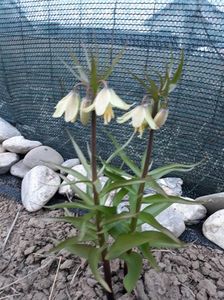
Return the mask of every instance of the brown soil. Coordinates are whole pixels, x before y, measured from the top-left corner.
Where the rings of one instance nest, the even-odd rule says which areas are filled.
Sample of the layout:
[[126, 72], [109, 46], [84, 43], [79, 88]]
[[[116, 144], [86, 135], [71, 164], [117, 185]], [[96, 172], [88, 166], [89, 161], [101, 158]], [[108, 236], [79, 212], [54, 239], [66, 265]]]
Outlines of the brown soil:
[[[42, 218], [61, 215], [63, 211], [50, 211], [42, 210], [36, 213], [29, 213], [22, 209], [19, 213], [19, 216], [5, 247], [0, 256], [0, 299], [21, 300], [50, 300], [105, 299], [102, 289], [92, 276], [84, 261], [63, 251], [57, 256], [49, 255], [48, 250], [59, 240], [72, 235], [76, 233], [75, 229], [64, 223], [52, 223]], [[160, 250], [154, 252], [161, 268], [161, 272], [156, 272], [145, 264], [144, 271], [132, 295], [127, 295], [122, 289], [122, 284], [119, 278], [123, 275], [116, 260], [112, 263], [114, 288], [116, 299], [126, 300], [131, 299], [145, 300], [149, 299], [158, 300], [189, 300], [224, 299], [224, 262], [223, 251], [203, 247], [191, 244], [187, 248], [176, 251]], [[0, 231], [0, 245], [1, 249], [18, 210], [21, 209], [21, 205], [5, 199], [0, 199], [0, 218], [1, 222]]]

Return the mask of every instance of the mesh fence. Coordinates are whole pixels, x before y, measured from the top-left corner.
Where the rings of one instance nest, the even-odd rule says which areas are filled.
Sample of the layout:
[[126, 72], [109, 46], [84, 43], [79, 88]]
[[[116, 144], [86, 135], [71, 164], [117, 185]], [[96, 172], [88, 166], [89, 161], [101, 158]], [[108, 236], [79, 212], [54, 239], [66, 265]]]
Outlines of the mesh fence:
[[[126, 51], [121, 62], [116, 68], [110, 80], [110, 85], [114, 87], [120, 96], [128, 102], [139, 102], [143, 94], [142, 88], [128, 75], [127, 68], [141, 77], [146, 67], [150, 74], [155, 74], [155, 70], [162, 72], [172, 51], [177, 62], [181, 49], [184, 48], [185, 58], [184, 70], [180, 85], [170, 96], [170, 115], [165, 127], [156, 136], [153, 155], [155, 167], [170, 162], [194, 163], [206, 158], [204, 162], [190, 174], [182, 175], [189, 194], [199, 195], [224, 190], [224, 86], [224, 0], [177, 0], [173, 1], [163, 0], [133, 1], [109, 0], [105, 1], [95, 0], [1, 0], [0, 5], [0, 116], [15, 124], [25, 137], [41, 140], [44, 144], [52, 146], [68, 158], [73, 157], [73, 150], [64, 129], [68, 127], [82, 148], [86, 150], [86, 141], [89, 135], [89, 128], [84, 128], [78, 123], [71, 125], [65, 124], [63, 120], [55, 120], [51, 116], [58, 100], [69, 91], [74, 84], [74, 78], [62, 63], [61, 59], [71, 64], [69, 53], [73, 50], [83, 62], [82, 44], [92, 49], [98, 48], [100, 61], [111, 60], [126, 44]], [[98, 126], [98, 154], [105, 158], [111, 151], [111, 145], [106, 138], [102, 123]], [[136, 138], [127, 150], [134, 160], [139, 161], [145, 144], [145, 139]], [[129, 126], [119, 126], [115, 122], [108, 128], [124, 144], [132, 130]]]

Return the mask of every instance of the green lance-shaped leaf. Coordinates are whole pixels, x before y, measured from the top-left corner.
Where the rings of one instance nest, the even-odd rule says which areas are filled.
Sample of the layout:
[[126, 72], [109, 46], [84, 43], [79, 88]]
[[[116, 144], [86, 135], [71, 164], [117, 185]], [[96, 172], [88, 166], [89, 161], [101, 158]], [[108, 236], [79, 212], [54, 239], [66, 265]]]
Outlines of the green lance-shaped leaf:
[[160, 89], [158, 90], [162, 91], [161, 90], [164, 85], [164, 79], [162, 75], [157, 71], [155, 71], [158, 77], [159, 77], [160, 85]]
[[119, 190], [114, 197], [112, 203], [113, 201], [113, 206], [117, 207], [124, 198], [128, 193], [128, 190], [127, 189], [123, 189], [123, 188]]
[[116, 207], [111, 207], [102, 205], [98, 205], [94, 207], [96, 208], [95, 209], [101, 212], [106, 216], [108, 217], [113, 215], [116, 214]]
[[120, 51], [115, 57], [112, 61], [111, 65], [108, 68], [105, 72], [103, 76], [102, 75], [102, 80], [107, 80], [109, 78], [113, 71], [116, 65], [118, 64], [122, 57], [125, 51], [125, 47], [120, 50]]
[[180, 164], [176, 163], [167, 165], [162, 167], [157, 168], [153, 170], [148, 173], [150, 175], [155, 179], [159, 179], [164, 176], [170, 173], [175, 171], [176, 172], [187, 172], [192, 170], [192, 169], [202, 163], [200, 161], [199, 163], [193, 164], [188, 164], [190, 165], [184, 164]]
[[100, 194], [103, 196], [108, 193], [119, 188], [131, 186], [138, 184], [144, 183], [147, 182], [153, 181], [151, 177], [149, 176], [145, 177], [147, 178], [132, 177], [131, 179], [125, 179], [123, 178], [119, 180], [115, 181], [107, 186], [103, 188]]
[[135, 134], [135, 131], [128, 140], [120, 147], [115, 150], [110, 156], [103, 164], [103, 166], [100, 171], [98, 176], [100, 176], [103, 172], [107, 164], [108, 165], [119, 153], [120, 152], [123, 150], [129, 145], [133, 138]]
[[90, 81], [90, 85], [93, 91], [94, 95], [98, 94], [97, 93], [98, 87], [98, 82], [97, 65], [97, 61], [93, 54], [91, 56], [91, 64]]
[[170, 237], [165, 234], [161, 232], [151, 231], [147, 231], [143, 232], [136, 232], [124, 234], [121, 234], [115, 241], [112, 245], [109, 250], [106, 258], [108, 259], [112, 259], [118, 257], [122, 254], [130, 250], [134, 247], [137, 247], [143, 244], [148, 243], [149, 243], [150, 247], [157, 248], [175, 248], [183, 246], [184, 245], [180, 242], [172, 239]]
[[73, 238], [69, 238], [64, 241], [60, 243], [49, 251], [51, 252], [55, 252], [65, 249], [71, 253], [75, 255], [77, 255], [86, 259], [88, 259], [91, 252], [94, 251], [95, 248], [92, 246], [84, 244], [78, 243], [78, 238], [76, 237], [71, 237]]
[[93, 204], [93, 200], [92, 199], [88, 194], [88, 193], [83, 192], [79, 187], [78, 189], [77, 182], [73, 183], [65, 176], [61, 174], [60, 173], [60, 177], [68, 184], [69, 184], [72, 190], [87, 204], [89, 205]]
[[143, 197], [142, 202], [143, 203], [156, 204], [163, 203], [167, 203], [174, 204], [172, 203], [186, 204], [190, 204], [192, 205], [200, 203], [196, 201], [192, 201], [176, 196], [169, 196], [165, 197], [161, 195], [155, 194], [156, 195], [145, 196]]
[[80, 161], [85, 169], [87, 173], [89, 178], [91, 178], [91, 169], [89, 164], [88, 164], [86, 159], [83, 153], [78, 145], [75, 141], [71, 134], [68, 130], [66, 130], [69, 137], [75, 150], [78, 157]]
[[124, 220], [130, 220], [132, 218], [137, 216], [137, 214], [127, 213], [128, 212], [125, 212], [109, 217], [102, 221], [102, 226], [114, 223], [118, 223]]
[[123, 254], [121, 257], [127, 264], [128, 271], [126, 276], [124, 277], [124, 281], [123, 279], [125, 289], [130, 293], [134, 288], [141, 274], [142, 268], [142, 259], [141, 255], [135, 252], [131, 252], [130, 254]]
[[108, 177], [111, 179], [116, 180], [116, 179], [118, 176], [123, 177], [130, 177], [130, 175], [121, 168], [116, 167], [109, 164], [105, 164], [104, 174], [108, 173], [109, 175]]
[[[114, 182], [118, 182], [123, 181], [125, 180], [123, 176], [126, 176], [122, 174], [122, 176], [119, 175], [114, 172], [113, 171], [114, 168], [112, 167], [110, 172], [106, 170], [105, 170], [104, 174], [112, 180], [105, 186], [104, 187], [101, 192], [102, 194], [101, 193], [100, 197], [103, 197], [103, 190], [109, 189], [109, 188]], [[125, 186], [122, 188], [128, 190], [126, 191], [134, 194], [136, 193], [136, 189], [132, 186], [129, 185]], [[131, 179], [130, 175], [127, 176]], [[107, 194], [106, 192], [105, 194]]]
[[101, 254], [100, 249], [94, 248], [93, 248], [91, 252], [88, 253], [88, 260], [89, 266], [95, 278], [103, 287], [103, 288], [109, 292], [111, 292], [111, 290], [107, 283], [105, 281], [100, 274], [99, 270], [98, 269], [98, 264], [100, 260]]
[[89, 71], [91, 71], [91, 61], [89, 55], [88, 50], [86, 46], [82, 44], [81, 46], [82, 46], [84, 53], [87, 65]]
[[139, 250], [141, 251], [143, 255], [148, 261], [151, 266], [158, 271], [159, 271], [159, 267], [157, 263], [155, 258], [150, 250], [148, 243], [146, 243], [144, 244], [140, 246], [139, 245]]
[[114, 190], [116, 190], [123, 187], [128, 188], [131, 193], [136, 193], [136, 189], [134, 189], [134, 185], [138, 185], [139, 184], [144, 183], [148, 186], [149, 186], [153, 189], [158, 193], [164, 196], [164, 197], [168, 197], [166, 193], [164, 191], [154, 179], [150, 176], [146, 176], [145, 178], [133, 177], [130, 179], [126, 179], [121, 177], [110, 184], [109, 184], [103, 188], [100, 194], [100, 197], [102, 197], [106, 194]]
[[[139, 176], [141, 175], [141, 171], [137, 165], [129, 158], [123, 150], [120, 150], [118, 154], [125, 164], [133, 171], [135, 175]], [[116, 149], [121, 149], [122, 147], [112, 135], [108, 134], [108, 135]]]
[[171, 81], [170, 80], [170, 85], [169, 92], [173, 91], [177, 85], [177, 84], [180, 79], [182, 73], [184, 61], [184, 52], [182, 49], [181, 53], [181, 57], [180, 62], [175, 72]]
[[159, 90], [155, 82], [155, 80], [154, 82], [148, 74], [146, 74], [146, 77], [148, 81], [149, 85], [148, 91], [149, 91], [153, 99], [153, 100], [157, 102], [159, 99]]
[[146, 223], [150, 225], [161, 232], [168, 236], [174, 241], [176, 241], [176, 243], [179, 243], [179, 240], [167, 229], [158, 222], [152, 214], [151, 214], [147, 212], [143, 211], [139, 213], [138, 218], [140, 220], [144, 223]]
[[153, 177], [149, 175], [151, 180], [146, 181], [146, 187], [150, 187], [151, 188], [156, 192], [159, 194], [164, 196], [165, 198], [168, 197], [168, 196], [158, 183], [156, 181]]
[[131, 213], [136, 213], [136, 207], [138, 200], [138, 186], [135, 192], [136, 193], [128, 193], [128, 199], [129, 209]]
[[63, 171], [63, 172], [71, 175], [77, 178], [81, 181], [85, 182], [90, 186], [92, 187], [92, 183], [87, 176], [85, 176], [79, 172], [75, 170], [71, 169], [73, 168], [64, 167], [64, 166], [49, 162], [47, 162], [47, 166], [48, 165], [51, 167], [57, 168], [58, 170]]
[[86, 234], [88, 231], [87, 221], [84, 220], [81, 224], [80, 231], [78, 237], [79, 242], [83, 241], [85, 238]]
[[172, 203], [156, 203], [152, 204], [145, 208], [144, 209], [143, 211], [145, 211], [149, 213], [155, 217], [156, 216], [163, 211], [169, 207]]
[[129, 70], [127, 70], [127, 73], [131, 74], [132, 77], [138, 82], [139, 82], [140, 85], [147, 91], [148, 91], [148, 87], [149, 88], [146, 82], [144, 82], [146, 81], [142, 79], [134, 73]]
[[77, 202], [66, 202], [53, 205], [49, 206], [45, 206], [46, 208], [53, 209], [61, 209], [66, 208], [71, 209], [76, 208], [88, 210], [93, 211], [91, 210], [96, 210], [95, 206], [93, 205], [89, 205], [79, 201], [75, 201]]
[[174, 61], [173, 52], [171, 52], [171, 55], [170, 62], [167, 66], [167, 69], [169, 77], [170, 78], [172, 73]]
[[[93, 217], [93, 215], [92, 213], [88, 213], [83, 216], [79, 217], [73, 216], [64, 216], [52, 218], [48, 218], [48, 220], [53, 221], [61, 222], [65, 222], [70, 224], [79, 229], [81, 228], [81, 225], [83, 221], [89, 221], [87, 220]], [[89, 230], [95, 231], [95, 227], [96, 228], [94, 224], [90, 222], [87, 222], [88, 230]]]
[[81, 80], [79, 81], [82, 81], [86, 83], [89, 83], [89, 79], [87, 74], [84, 68], [80, 63], [77, 57], [73, 51], [70, 51], [70, 56], [75, 66], [75, 68], [76, 68]]
[[117, 239], [121, 234], [125, 234], [129, 232], [130, 228], [130, 222], [126, 221], [124, 221], [118, 224], [114, 223], [113, 224], [105, 225], [105, 229], [106, 228], [108, 233], [115, 239]]
[[164, 80], [164, 84], [160, 91], [160, 95], [166, 98], [168, 97], [169, 93], [170, 84], [169, 69], [168, 64], [166, 67], [166, 74]]
[[59, 59], [70, 72], [78, 81], [82, 81], [82, 80], [79, 74], [77, 74], [73, 68], [62, 59], [60, 57]]

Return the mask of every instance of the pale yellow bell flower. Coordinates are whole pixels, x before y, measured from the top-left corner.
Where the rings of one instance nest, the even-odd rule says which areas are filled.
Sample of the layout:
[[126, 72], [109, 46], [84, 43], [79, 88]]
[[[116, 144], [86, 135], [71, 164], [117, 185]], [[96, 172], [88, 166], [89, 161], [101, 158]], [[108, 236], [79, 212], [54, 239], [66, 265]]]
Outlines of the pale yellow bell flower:
[[69, 94], [68, 94], [62, 99], [58, 102], [55, 108], [56, 109], [53, 115], [54, 118], [58, 118], [62, 116], [64, 113], [64, 118], [66, 122], [75, 122], [78, 114], [80, 103], [80, 98], [79, 94], [72, 90]]
[[113, 108], [118, 108], [123, 110], [127, 110], [132, 106], [127, 104], [114, 92], [114, 90], [110, 88], [104, 87], [97, 95], [92, 104], [87, 108], [82, 111], [89, 112], [95, 110], [97, 116], [103, 116], [104, 118], [104, 124], [108, 124], [114, 116]]
[[118, 123], [123, 123], [131, 119], [131, 123], [137, 133], [138, 131], [141, 137], [145, 129], [145, 128], [149, 127], [154, 130], [158, 129], [158, 127], [151, 115], [151, 113], [150, 108], [148, 104], [144, 104], [136, 106], [134, 109], [133, 109], [117, 119]]
[[162, 127], [165, 123], [168, 117], [169, 110], [165, 108], [161, 108], [157, 114], [156, 115], [154, 119], [155, 122], [158, 127], [158, 128]]
[[90, 99], [89, 99], [85, 97], [85, 98], [82, 99], [80, 107], [80, 120], [83, 125], [87, 125], [87, 122], [88, 124], [90, 118], [90, 114], [89, 112], [85, 112], [84, 109], [88, 107], [91, 104]]

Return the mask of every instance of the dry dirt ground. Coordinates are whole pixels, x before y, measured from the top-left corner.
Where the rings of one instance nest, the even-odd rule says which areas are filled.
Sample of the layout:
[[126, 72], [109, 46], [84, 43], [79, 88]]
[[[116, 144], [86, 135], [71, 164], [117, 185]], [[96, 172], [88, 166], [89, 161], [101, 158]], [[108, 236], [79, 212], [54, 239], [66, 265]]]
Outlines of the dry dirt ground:
[[[44, 218], [61, 215], [64, 211], [52, 211], [42, 210], [36, 213], [27, 213], [18, 203], [1, 198], [0, 200], [0, 299], [21, 300], [48, 300], [105, 299], [102, 289], [93, 278], [85, 262], [63, 251], [56, 256], [47, 253], [57, 241], [77, 233], [71, 226], [63, 223], [53, 223], [42, 219]], [[119, 279], [122, 275], [118, 262], [112, 264], [114, 288], [116, 299], [126, 300], [130, 299], [149, 300], [189, 300], [224, 299], [224, 260], [223, 251], [190, 244], [187, 248], [179, 250], [158, 250], [154, 252], [162, 271], [156, 272], [145, 264], [143, 273], [132, 295], [127, 295], [122, 289], [122, 285]], [[9, 238], [6, 237], [16, 216], [18, 217]]]

